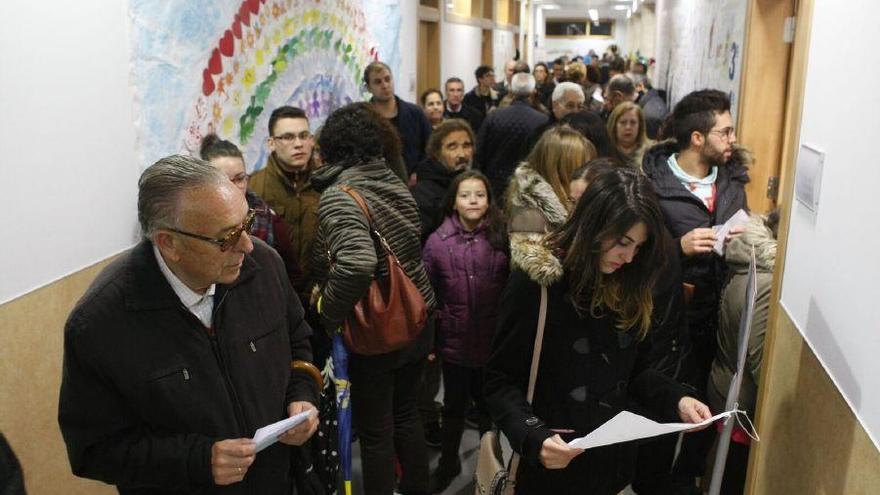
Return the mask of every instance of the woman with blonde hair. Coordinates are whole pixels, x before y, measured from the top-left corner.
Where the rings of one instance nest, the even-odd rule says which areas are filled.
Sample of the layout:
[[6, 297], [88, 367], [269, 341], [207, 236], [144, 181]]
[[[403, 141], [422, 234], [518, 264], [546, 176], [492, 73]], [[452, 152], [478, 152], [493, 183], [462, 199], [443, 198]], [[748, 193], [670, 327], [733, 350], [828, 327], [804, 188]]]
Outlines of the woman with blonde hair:
[[526, 160], [519, 165], [510, 181], [506, 193], [505, 210], [510, 219], [508, 230], [510, 235], [512, 267], [522, 266], [525, 259], [545, 250], [542, 242], [546, 233], [558, 227], [564, 223], [573, 207], [569, 192], [569, 184], [576, 169], [597, 156], [596, 148], [577, 131], [567, 125], [551, 127], [541, 137]]
[[616, 106], [608, 118], [607, 129], [611, 142], [626, 160], [626, 164], [637, 169], [641, 169], [642, 159], [646, 150], [655, 143], [647, 137], [645, 119], [642, 108], [633, 102], [625, 102]]

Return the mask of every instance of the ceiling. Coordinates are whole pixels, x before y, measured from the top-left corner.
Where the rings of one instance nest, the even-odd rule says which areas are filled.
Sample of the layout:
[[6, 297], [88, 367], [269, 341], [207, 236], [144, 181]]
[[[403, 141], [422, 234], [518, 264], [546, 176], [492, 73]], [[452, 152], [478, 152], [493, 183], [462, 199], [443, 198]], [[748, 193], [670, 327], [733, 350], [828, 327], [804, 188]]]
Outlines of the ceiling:
[[[543, 9], [544, 18], [569, 18], [574, 16], [581, 17], [586, 17], [588, 9], [597, 9], [600, 18], [626, 19], [627, 10], [614, 10], [614, 6], [628, 7], [631, 8], [633, 4], [633, 0], [535, 0], [535, 4], [538, 8], [543, 5], [555, 5], [559, 7], [558, 9]], [[643, 4], [653, 5], [656, 0], [636, 0], [640, 9]]]

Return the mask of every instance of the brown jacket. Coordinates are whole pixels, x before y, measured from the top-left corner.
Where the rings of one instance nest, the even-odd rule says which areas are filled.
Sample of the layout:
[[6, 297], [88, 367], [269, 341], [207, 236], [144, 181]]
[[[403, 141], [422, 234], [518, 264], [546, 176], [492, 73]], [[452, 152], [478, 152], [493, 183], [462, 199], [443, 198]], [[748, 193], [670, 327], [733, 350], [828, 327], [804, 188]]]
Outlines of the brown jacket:
[[276, 213], [284, 219], [290, 233], [290, 243], [299, 261], [302, 275], [300, 279], [292, 281], [295, 289], [301, 295], [306, 294], [309, 288], [311, 279], [310, 261], [312, 246], [318, 228], [317, 213], [320, 195], [311, 185], [309, 174], [305, 174], [302, 180], [295, 184], [284, 174], [273, 153], [269, 157], [266, 167], [254, 173], [249, 180], [249, 189], [265, 200]]

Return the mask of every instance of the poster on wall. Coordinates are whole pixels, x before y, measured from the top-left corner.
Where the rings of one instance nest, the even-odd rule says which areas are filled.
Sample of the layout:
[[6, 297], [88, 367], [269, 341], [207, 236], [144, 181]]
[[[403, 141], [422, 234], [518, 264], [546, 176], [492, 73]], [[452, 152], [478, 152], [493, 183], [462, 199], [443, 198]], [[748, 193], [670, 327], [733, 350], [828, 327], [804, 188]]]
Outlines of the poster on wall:
[[160, 2], [149, 0], [129, 0], [131, 55], [131, 74], [138, 153], [142, 169], [162, 157], [174, 153], [197, 154], [203, 136], [213, 132], [241, 147], [249, 172], [263, 168], [269, 153], [266, 143], [269, 116], [274, 108], [288, 104], [304, 109], [314, 132], [334, 109], [367, 96], [361, 81], [363, 69], [373, 60], [382, 60], [396, 73], [401, 59], [398, 40], [401, 24], [399, 0], [172, 0]]
[[654, 86], [667, 90], [668, 100], [671, 107], [687, 94], [695, 90], [707, 88], [717, 89], [727, 93], [731, 100], [731, 115], [736, 122], [744, 49], [746, 17], [748, 0], [700, 1], [697, 9], [693, 3], [671, 0], [659, 0], [657, 7], [657, 67], [655, 71]]

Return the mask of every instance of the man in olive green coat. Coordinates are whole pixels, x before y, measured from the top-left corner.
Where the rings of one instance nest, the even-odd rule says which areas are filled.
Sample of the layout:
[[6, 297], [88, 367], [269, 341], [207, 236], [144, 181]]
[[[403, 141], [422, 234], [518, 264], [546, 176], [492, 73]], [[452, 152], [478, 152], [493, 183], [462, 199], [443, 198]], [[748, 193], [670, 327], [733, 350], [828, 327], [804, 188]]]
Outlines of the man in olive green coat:
[[282, 217], [289, 228], [293, 250], [298, 258], [300, 276], [292, 282], [295, 290], [303, 299], [303, 304], [307, 304], [311, 277], [309, 264], [312, 246], [317, 230], [317, 212], [320, 195], [311, 185], [310, 178], [313, 166], [313, 156], [314, 139], [310, 131], [308, 118], [302, 109], [284, 105], [274, 110], [270, 115], [268, 145], [272, 152], [265, 167], [252, 175], [249, 184], [250, 189], [265, 200], [276, 213]]

